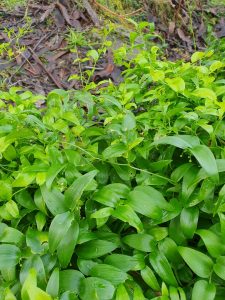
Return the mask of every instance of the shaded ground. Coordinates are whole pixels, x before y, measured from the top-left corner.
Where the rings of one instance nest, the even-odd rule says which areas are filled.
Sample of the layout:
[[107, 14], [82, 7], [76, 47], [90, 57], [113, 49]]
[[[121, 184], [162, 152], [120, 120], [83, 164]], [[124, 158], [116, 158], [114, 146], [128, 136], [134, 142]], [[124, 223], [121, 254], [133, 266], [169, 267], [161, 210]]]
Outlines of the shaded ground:
[[[0, 5], [0, 70], [1, 90], [10, 86], [22, 86], [37, 93], [45, 94], [55, 88], [69, 89], [74, 88], [80, 88], [80, 83], [76, 80], [68, 81], [70, 76], [80, 71], [74, 61], [78, 56], [69, 45], [67, 35], [70, 29], [83, 32], [86, 38], [87, 34], [92, 41], [97, 38], [91, 33], [90, 28], [104, 26], [104, 19], [123, 24], [128, 37], [130, 28], [125, 23], [125, 18], [133, 15], [136, 20], [145, 20], [155, 23], [157, 33], [163, 37], [165, 53], [170, 60], [179, 58], [188, 59], [194, 50], [204, 50], [210, 30], [218, 38], [223, 38], [225, 34], [225, 23], [223, 15], [225, 10], [225, 5], [210, 7], [206, 1], [195, 1], [196, 7], [187, 7], [184, 1], [169, 1], [163, 6], [149, 4], [149, 1], [142, 1], [139, 7], [133, 12], [123, 15], [100, 4], [96, 1], [90, 2], [83, 0], [82, 6], [73, 3], [78, 2], [61, 0], [49, 4], [45, 1], [29, 1], [28, 6], [9, 11]], [[105, 78], [111, 77], [116, 83], [119, 75], [118, 69], [113, 65], [111, 51], [104, 59], [99, 61], [95, 73]], [[79, 56], [84, 55], [87, 49], [84, 44], [79, 47]], [[89, 61], [84, 68], [92, 68]], [[118, 35], [117, 39], [123, 41], [123, 37]], [[79, 45], [81, 41], [74, 42]]]

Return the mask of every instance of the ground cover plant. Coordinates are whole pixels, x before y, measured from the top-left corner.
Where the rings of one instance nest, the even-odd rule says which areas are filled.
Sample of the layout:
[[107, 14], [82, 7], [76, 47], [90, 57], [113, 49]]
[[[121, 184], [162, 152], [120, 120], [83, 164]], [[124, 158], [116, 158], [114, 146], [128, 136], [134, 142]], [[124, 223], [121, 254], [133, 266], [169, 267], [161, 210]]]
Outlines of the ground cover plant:
[[[0, 299], [10, 299], [33, 300], [37, 299], [126, 300], [156, 299], [167, 300], [225, 299], [225, 248], [224, 244], [225, 226], [225, 202], [224, 198], [225, 170], [224, 134], [225, 92], [224, 84], [225, 58], [211, 51], [193, 53], [190, 62], [160, 60], [158, 46], [139, 45], [138, 55], [131, 55], [138, 45], [131, 43], [131, 48], [120, 47], [114, 54], [114, 60], [125, 68], [124, 81], [117, 86], [109, 82], [107, 87], [88, 84], [83, 90], [72, 91], [54, 90], [45, 97], [13, 87], [7, 92], [0, 92], [0, 151], [1, 155], [0, 174]], [[137, 37], [132, 34], [131, 41]]]

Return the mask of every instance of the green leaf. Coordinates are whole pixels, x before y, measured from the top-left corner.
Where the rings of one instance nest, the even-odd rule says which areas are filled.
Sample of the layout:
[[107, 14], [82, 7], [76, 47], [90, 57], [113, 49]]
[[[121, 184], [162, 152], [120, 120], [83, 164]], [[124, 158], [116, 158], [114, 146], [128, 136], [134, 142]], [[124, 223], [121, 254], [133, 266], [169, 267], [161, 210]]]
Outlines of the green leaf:
[[112, 216], [121, 220], [124, 222], [126, 222], [131, 226], [137, 229], [139, 232], [143, 230], [143, 225], [141, 221], [137, 215], [134, 211], [130, 206], [125, 204], [126, 205], [118, 205], [114, 211], [112, 212]]
[[120, 284], [117, 288], [116, 292], [116, 296], [115, 300], [130, 300], [129, 294], [128, 293], [124, 285], [125, 284]]
[[31, 269], [22, 287], [21, 294], [21, 296], [22, 300], [35, 300], [33, 299], [40, 300], [52, 300], [52, 297], [45, 292], [39, 288], [37, 286], [36, 272], [35, 269]]
[[171, 79], [169, 78], [165, 79], [165, 81], [169, 86], [172, 89], [176, 92], [183, 92], [185, 89], [185, 84], [184, 80], [180, 77], [176, 77]]
[[21, 284], [23, 284], [29, 274], [29, 272], [31, 269], [35, 269], [37, 278], [38, 286], [41, 288], [45, 288], [46, 284], [46, 274], [44, 265], [42, 260], [40, 256], [38, 255], [33, 255], [24, 261], [20, 273], [20, 280]]
[[118, 144], [114, 144], [105, 149], [102, 154], [103, 155], [103, 159], [107, 160], [108, 159], [122, 156], [127, 150], [126, 144], [125, 146], [123, 143], [116, 143]]
[[141, 275], [146, 284], [151, 287], [154, 291], [160, 291], [160, 287], [158, 282], [153, 271], [147, 266], [146, 265], [145, 269], [141, 270]]
[[195, 157], [204, 170], [206, 171], [209, 176], [218, 176], [218, 170], [216, 161], [214, 156], [210, 149], [207, 146], [203, 145], [199, 145], [190, 149], [190, 151]]
[[100, 190], [94, 194], [93, 199], [98, 202], [104, 205], [112, 207], [115, 207], [120, 199], [125, 199], [127, 196], [130, 190], [129, 187], [123, 184], [119, 183], [113, 183], [104, 187]]
[[86, 55], [88, 57], [92, 57], [94, 61], [97, 61], [99, 59], [99, 55], [97, 51], [93, 49], [91, 50], [89, 50]]
[[91, 269], [90, 274], [93, 278], [94, 277], [102, 278], [110, 282], [115, 286], [125, 282], [128, 278], [128, 275], [123, 271], [113, 266], [105, 264], [97, 264]]
[[15, 198], [18, 203], [24, 207], [29, 209], [32, 210], [36, 209], [36, 206], [33, 199], [31, 195], [28, 191], [29, 190], [23, 190], [21, 191], [15, 195]]
[[162, 209], [171, 210], [171, 206], [169, 204], [164, 198], [162, 194], [155, 189], [151, 187], [147, 186], [139, 186], [129, 193], [128, 198], [128, 203], [134, 210], [135, 211], [141, 214], [154, 219], [160, 219], [162, 216]]
[[154, 252], [149, 255], [149, 259], [152, 266], [156, 273], [160, 276], [163, 281], [170, 285], [174, 286], [178, 286], [177, 281], [174, 275], [171, 267], [168, 261], [164, 255], [159, 252]]
[[197, 228], [197, 226], [199, 215], [199, 209], [196, 207], [190, 207], [186, 208], [183, 208], [180, 215], [180, 225], [183, 233], [186, 237], [190, 239], [194, 237], [193, 236]]
[[46, 292], [54, 298], [56, 298], [58, 296], [59, 290], [59, 269], [57, 268], [55, 268], [50, 277], [46, 288]]
[[174, 136], [166, 136], [159, 139], [152, 144], [154, 145], [163, 144], [167, 144], [172, 145], [179, 148], [183, 149], [192, 148], [199, 145], [200, 143], [199, 139], [195, 136], [185, 135], [178, 135]]
[[224, 280], [225, 280], [225, 256], [221, 256], [217, 258], [216, 263], [215, 265], [214, 263], [213, 269], [216, 274], [221, 278]]
[[151, 235], [147, 234], [129, 234], [131, 235], [127, 235], [121, 240], [130, 247], [144, 252], [150, 252], [155, 250], [155, 241], [153, 237]]
[[69, 291], [74, 292], [78, 294], [79, 292], [81, 283], [84, 278], [84, 275], [80, 272], [76, 270], [68, 269], [69, 270], [60, 271], [59, 274], [59, 288], [60, 294], [64, 292]]
[[60, 300], [79, 300], [76, 294], [72, 292], [66, 291], [68, 292], [65, 292], [61, 295]]
[[222, 239], [213, 232], [209, 230], [203, 229], [198, 229], [196, 232], [201, 238], [203, 241], [209, 253], [212, 257], [217, 257], [221, 255], [225, 254], [225, 246], [222, 240]]
[[5, 181], [1, 180], [0, 181], [0, 187], [1, 185], [0, 194], [0, 201], [7, 201], [11, 200], [12, 196], [12, 188], [11, 184]]
[[136, 122], [134, 114], [131, 112], [129, 111], [125, 114], [122, 125], [122, 130], [124, 131], [128, 131], [134, 129], [136, 125]]
[[179, 294], [178, 289], [172, 286], [169, 287], [169, 291], [170, 299], [173, 300], [180, 300], [180, 298]]
[[97, 240], [92, 240], [77, 246], [76, 251], [77, 255], [81, 258], [86, 259], [92, 259], [100, 257], [111, 252], [117, 248], [118, 246], [119, 245], [114, 242], [112, 242], [105, 240], [101, 240], [95, 239]]
[[50, 253], [53, 253], [57, 248], [59, 244], [70, 227], [73, 220], [73, 215], [69, 212], [65, 212], [54, 217], [49, 228], [49, 249]]
[[191, 57], [191, 62], [194, 63], [200, 60], [205, 57], [205, 52], [202, 52], [198, 51], [194, 53], [193, 53]]
[[192, 292], [192, 295], [191, 300], [197, 300], [201, 299], [208, 300], [214, 300], [216, 295], [216, 286], [212, 283], [210, 283], [204, 280], [198, 280], [194, 285]]
[[136, 284], [134, 288], [133, 299], [134, 300], [146, 300], [146, 299], [141, 288], [141, 287]]
[[21, 252], [19, 248], [13, 245], [7, 244], [4, 244], [0, 245], [0, 269], [3, 268], [8, 268], [16, 266], [19, 262], [21, 256]]
[[19, 173], [17, 177], [15, 179], [12, 184], [12, 187], [25, 187], [31, 184], [34, 180], [36, 176], [35, 174], [31, 173]]
[[192, 91], [192, 95], [196, 96], [197, 97], [207, 99], [212, 101], [216, 101], [217, 99], [217, 97], [215, 93], [212, 89], [204, 88], [200, 88], [196, 89], [193, 93]]
[[10, 243], [19, 244], [23, 241], [24, 237], [23, 233], [20, 231], [12, 227], [10, 227], [3, 223], [0, 223], [0, 242], [3, 243]]
[[67, 232], [64, 233], [64, 235], [57, 248], [57, 255], [60, 263], [63, 268], [67, 267], [70, 262], [72, 256], [74, 251], [75, 245], [76, 245], [79, 233], [79, 225], [76, 220], [73, 220]]
[[71, 186], [66, 190], [65, 195], [65, 202], [68, 208], [72, 210], [73, 211], [76, 207], [78, 201], [81, 197], [85, 189], [95, 177], [98, 171], [94, 170], [81, 176], [75, 180]]
[[79, 295], [81, 299], [82, 300], [92, 299], [93, 300], [111, 300], [113, 297], [115, 290], [114, 286], [109, 282], [101, 278], [91, 277], [89, 277], [84, 279], [81, 283], [80, 293]]
[[103, 208], [91, 214], [91, 218], [102, 219], [100, 218], [105, 218], [111, 216], [114, 210], [114, 209], [110, 207], [106, 207], [104, 208]]
[[68, 211], [68, 207], [66, 205], [65, 198], [64, 196], [58, 189], [54, 188], [50, 191], [47, 187], [45, 183], [44, 185], [41, 186], [41, 193], [45, 203], [51, 213], [55, 216], [58, 214], [64, 213], [64, 212]]
[[168, 237], [166, 237], [166, 238], [159, 242], [158, 247], [159, 247], [159, 251], [164, 254], [169, 261], [174, 263], [178, 263], [180, 257], [178, 252], [176, 243], [175, 242], [172, 238]]
[[210, 275], [212, 271], [213, 266], [213, 262], [211, 258], [205, 254], [196, 250], [186, 247], [178, 247], [178, 250], [180, 254], [186, 263], [194, 273], [203, 278], [208, 278]]
[[124, 271], [125, 272], [132, 270], [138, 270], [144, 267], [145, 265], [144, 261], [144, 257], [142, 254], [132, 255], [132, 256], [121, 254], [110, 254], [112, 255], [108, 255], [104, 261], [104, 263], [114, 266]]
[[150, 74], [154, 82], [155, 80], [156, 82], [159, 81], [163, 80], [165, 77], [165, 72], [161, 70], [150, 70]]
[[49, 190], [50, 189], [53, 182], [56, 177], [65, 166], [66, 165], [62, 165], [60, 164], [56, 163], [54, 164], [49, 168], [46, 176], [47, 178], [46, 182], [46, 186]]

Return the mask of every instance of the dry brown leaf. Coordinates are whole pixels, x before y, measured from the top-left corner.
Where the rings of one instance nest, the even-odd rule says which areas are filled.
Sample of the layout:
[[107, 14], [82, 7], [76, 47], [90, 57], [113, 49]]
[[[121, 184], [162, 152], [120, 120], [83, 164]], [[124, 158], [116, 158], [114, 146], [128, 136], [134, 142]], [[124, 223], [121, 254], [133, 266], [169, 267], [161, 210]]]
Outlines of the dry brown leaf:
[[178, 28], [177, 31], [177, 33], [180, 39], [188, 44], [192, 43], [191, 42], [190, 38], [185, 35], [182, 29]]
[[84, 6], [92, 21], [95, 25], [95, 26], [99, 26], [100, 24], [99, 18], [98, 17], [95, 11], [90, 4], [88, 0], [83, 0], [83, 6]]
[[171, 21], [170, 23], [169, 21], [169, 35], [172, 35], [174, 33], [175, 27], [175, 22]]

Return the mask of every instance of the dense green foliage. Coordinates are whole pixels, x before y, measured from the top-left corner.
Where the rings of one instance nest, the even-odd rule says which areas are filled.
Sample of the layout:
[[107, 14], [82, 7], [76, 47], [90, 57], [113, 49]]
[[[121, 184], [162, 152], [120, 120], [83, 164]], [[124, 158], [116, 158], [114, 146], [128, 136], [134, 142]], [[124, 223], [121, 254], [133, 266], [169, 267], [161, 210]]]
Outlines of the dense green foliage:
[[225, 111], [225, 90], [224, 61], [215, 59], [212, 51], [193, 54], [191, 63], [162, 61], [157, 58], [157, 46], [142, 51], [132, 59], [123, 47], [115, 53], [115, 59], [126, 66], [124, 82], [117, 87], [112, 84], [94, 94], [87, 91], [70, 91], [54, 90], [46, 97], [46, 106], [37, 109], [35, 103], [43, 98], [15, 88], [0, 93], [0, 151], [1, 155], [0, 184], [0, 271], [0, 299], [45, 300], [51, 299], [70, 300], [78, 299], [87, 300], [169, 299], [174, 300], [196, 299], [223, 300], [225, 293], [225, 124], [223, 118]]

